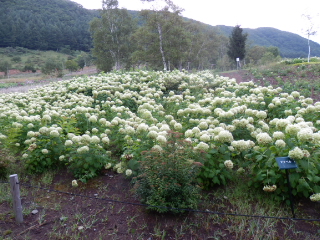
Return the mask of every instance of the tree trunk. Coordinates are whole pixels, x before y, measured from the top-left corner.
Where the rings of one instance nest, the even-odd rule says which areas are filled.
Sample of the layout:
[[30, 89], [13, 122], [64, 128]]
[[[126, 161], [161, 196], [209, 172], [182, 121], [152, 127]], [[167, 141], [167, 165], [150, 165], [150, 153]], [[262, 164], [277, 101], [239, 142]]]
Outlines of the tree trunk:
[[310, 60], [310, 50], [311, 52], [310, 45], [310, 37], [308, 33], [308, 64]]
[[162, 59], [164, 67], [164, 71], [167, 71], [167, 66], [165, 57], [163, 49], [163, 44], [162, 46], [163, 42], [162, 35], [162, 31], [160, 23], [156, 24], [158, 25], [158, 29], [160, 44], [159, 43], [160, 47], [160, 51], [162, 56]]

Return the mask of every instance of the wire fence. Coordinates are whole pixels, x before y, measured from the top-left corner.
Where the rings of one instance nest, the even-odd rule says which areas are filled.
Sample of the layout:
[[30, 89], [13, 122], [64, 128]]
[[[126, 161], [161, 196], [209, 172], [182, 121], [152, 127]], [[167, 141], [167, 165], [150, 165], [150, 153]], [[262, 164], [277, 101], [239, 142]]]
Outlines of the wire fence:
[[[301, 218], [279, 217], [274, 216], [252, 215], [248, 214], [230, 213], [221, 212], [206, 210], [189, 209], [175, 208], [163, 206], [150, 205], [141, 203], [136, 203], [118, 200], [103, 198], [88, 196], [80, 194], [67, 192], [62, 191], [43, 187], [35, 186], [28, 184], [17, 182], [16, 184], [27, 187], [31, 188], [40, 189], [49, 192], [53, 192], [74, 196], [85, 198], [98, 200], [107, 202], [112, 203], [110, 202], [115, 203], [127, 205], [133, 205], [145, 207], [149, 207], [163, 209], [174, 210], [199, 213], [206, 214], [218, 215], [227, 216], [241, 217], [254, 218], [275, 219], [282, 220], [308, 221], [313, 222], [320, 222], [320, 219], [311, 219]], [[9, 184], [9, 182], [6, 182], [0, 181], [1, 184]]]

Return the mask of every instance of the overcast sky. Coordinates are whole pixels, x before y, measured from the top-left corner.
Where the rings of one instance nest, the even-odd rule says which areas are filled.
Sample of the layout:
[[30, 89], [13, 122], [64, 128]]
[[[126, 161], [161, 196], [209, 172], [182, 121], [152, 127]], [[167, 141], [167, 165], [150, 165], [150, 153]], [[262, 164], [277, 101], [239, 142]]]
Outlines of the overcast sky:
[[[187, 0], [172, 0], [175, 4], [184, 9], [183, 16], [205, 23], [215, 26], [216, 25], [222, 25], [231, 26], [240, 25], [244, 28], [272, 27], [281, 30], [295, 33], [307, 37], [303, 33], [302, 29], [308, 26], [301, 15], [304, 14], [310, 14], [315, 16], [313, 22], [318, 24], [317, 30], [318, 34], [311, 37], [312, 40], [320, 43], [320, 17], [315, 15], [320, 14], [320, 0], [267, 0], [263, 1], [259, 0], [199, 0], [195, 1]], [[120, 8], [125, 8], [129, 10], [139, 10], [149, 8], [149, 5], [138, 0], [118, 0]], [[71, 0], [80, 4], [85, 8], [90, 9], [100, 9], [102, 0]]]

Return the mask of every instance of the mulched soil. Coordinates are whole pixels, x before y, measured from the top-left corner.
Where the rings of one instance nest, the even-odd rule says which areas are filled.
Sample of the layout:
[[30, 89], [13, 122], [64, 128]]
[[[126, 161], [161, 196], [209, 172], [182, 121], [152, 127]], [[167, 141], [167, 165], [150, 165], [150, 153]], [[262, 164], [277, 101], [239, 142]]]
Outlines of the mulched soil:
[[[144, 239], [148, 240], [159, 239], [239, 239], [239, 233], [228, 229], [231, 224], [235, 224], [235, 219], [240, 217], [218, 215], [205, 213], [206, 210], [232, 213], [238, 206], [232, 206], [227, 198], [214, 197], [215, 189], [204, 193], [209, 198], [200, 204], [199, 209], [204, 209], [203, 213], [190, 212], [176, 215], [170, 214], [160, 214], [148, 211], [145, 206], [140, 206], [140, 202], [132, 191], [132, 186], [129, 179], [110, 170], [104, 170], [99, 177], [92, 180], [85, 184], [80, 182], [78, 187], [71, 187], [72, 176], [66, 171], [59, 171], [54, 177], [51, 184], [45, 186], [41, 181], [40, 177], [31, 183], [20, 182], [20, 186], [24, 211], [24, 223], [16, 224], [9, 201], [0, 204], [0, 239], [17, 239]], [[277, 239], [313, 239], [320, 238], [319, 229], [319, 222], [283, 220], [276, 223]], [[320, 219], [320, 204], [304, 200], [298, 202], [296, 209], [296, 217], [303, 218]], [[256, 239], [247, 232], [243, 232], [244, 239]], [[269, 224], [267, 220], [250, 219], [250, 221], [258, 221], [262, 224]], [[32, 210], [38, 210], [37, 214], [31, 214]], [[249, 219], [242, 218], [244, 222]], [[207, 204], [208, 200], [211, 204]]]

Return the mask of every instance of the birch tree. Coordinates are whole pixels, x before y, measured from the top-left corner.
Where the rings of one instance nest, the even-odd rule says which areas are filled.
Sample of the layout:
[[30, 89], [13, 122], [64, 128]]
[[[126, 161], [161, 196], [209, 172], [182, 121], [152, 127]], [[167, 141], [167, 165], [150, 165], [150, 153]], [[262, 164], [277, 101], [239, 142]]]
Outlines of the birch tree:
[[146, 2], [151, 3], [151, 11], [153, 15], [153, 19], [152, 19], [156, 26], [156, 30], [158, 35], [159, 47], [159, 53], [160, 51], [163, 66], [163, 70], [166, 71], [168, 70], [167, 58], [164, 43], [165, 39], [164, 38], [164, 34], [163, 30], [165, 22], [164, 20], [163, 22], [164, 16], [164, 15], [168, 15], [168, 12], [171, 11], [175, 14], [179, 15], [181, 13], [182, 9], [181, 9], [170, 0], [141, 0], [142, 2]]
[[313, 20], [313, 16], [310, 15], [312, 14], [302, 14], [302, 17], [307, 21], [306, 25], [307, 25], [303, 30], [304, 34], [307, 35], [308, 43], [308, 63], [310, 60], [311, 49], [310, 44], [310, 36], [316, 35], [317, 31], [314, 29], [316, 28]]
[[118, 0], [103, 0], [103, 9], [100, 14], [101, 18], [95, 18], [90, 24], [90, 29], [93, 39], [94, 46], [93, 51], [93, 55], [96, 59], [96, 64], [99, 70], [108, 72], [115, 68], [116, 70], [120, 69], [123, 65], [127, 65], [130, 63], [130, 59], [133, 47], [130, 41], [130, 36], [135, 30], [135, 23], [126, 9], [118, 9]]

